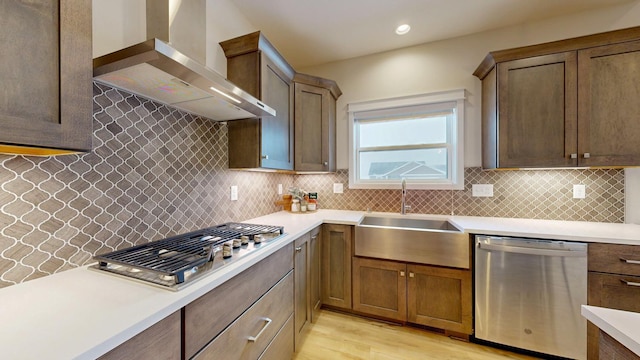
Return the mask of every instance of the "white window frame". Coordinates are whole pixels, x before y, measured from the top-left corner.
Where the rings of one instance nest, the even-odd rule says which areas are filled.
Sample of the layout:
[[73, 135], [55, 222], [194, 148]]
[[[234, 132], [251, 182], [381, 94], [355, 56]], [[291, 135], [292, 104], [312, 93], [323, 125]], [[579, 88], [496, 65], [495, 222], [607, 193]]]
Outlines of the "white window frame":
[[349, 117], [349, 188], [356, 189], [399, 189], [401, 180], [358, 180], [357, 175], [358, 168], [357, 157], [357, 139], [356, 126], [358, 113], [374, 111], [383, 111], [387, 112], [391, 109], [396, 108], [454, 102], [456, 111], [456, 119], [452, 125], [451, 149], [448, 153], [449, 179], [425, 180], [406, 179], [407, 187], [414, 189], [437, 190], [464, 190], [464, 127], [466, 90], [462, 89], [448, 91], [369, 101], [348, 104], [347, 108]]

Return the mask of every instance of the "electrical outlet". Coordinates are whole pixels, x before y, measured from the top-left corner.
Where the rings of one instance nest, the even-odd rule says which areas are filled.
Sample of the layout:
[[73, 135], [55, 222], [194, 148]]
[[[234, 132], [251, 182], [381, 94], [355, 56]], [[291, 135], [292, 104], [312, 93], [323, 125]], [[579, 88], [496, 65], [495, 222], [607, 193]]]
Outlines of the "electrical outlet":
[[475, 197], [493, 197], [493, 184], [473, 184], [472, 187], [472, 196]]
[[278, 184], [277, 188], [278, 194], [278, 195], [282, 195], [283, 193], [283, 188], [282, 184]]
[[233, 185], [232, 187], [231, 185], [230, 197], [231, 201], [237, 201], [238, 199], [238, 187], [237, 185]]
[[575, 184], [577, 185], [573, 185], [573, 198], [576, 199], [584, 199], [586, 196], [586, 186], [582, 184]]
[[339, 194], [343, 193], [343, 184], [341, 183], [334, 183], [333, 186], [333, 193]]

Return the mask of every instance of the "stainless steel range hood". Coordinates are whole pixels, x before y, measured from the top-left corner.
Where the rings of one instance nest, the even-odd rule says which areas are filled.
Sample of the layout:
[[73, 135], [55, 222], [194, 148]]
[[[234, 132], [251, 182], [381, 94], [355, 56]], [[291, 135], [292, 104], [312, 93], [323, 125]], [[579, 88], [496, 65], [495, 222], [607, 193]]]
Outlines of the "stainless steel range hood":
[[[147, 34], [149, 40], [97, 58], [93, 60], [94, 80], [213, 120], [223, 121], [276, 115], [275, 110], [241, 89], [213, 70], [177, 50], [173, 44], [159, 39], [158, 37], [169, 39], [169, 35], [174, 33], [173, 29], [169, 29], [169, 23], [181, 23], [175, 20], [176, 10], [172, 9], [173, 19], [169, 20], [169, 0], [147, 1]], [[205, 16], [205, 1], [190, 0], [185, 6], [181, 16], [191, 22], [199, 23], [190, 19]], [[187, 37], [204, 39], [196, 48], [205, 48], [206, 43], [205, 28], [194, 30], [190, 29], [183, 30], [188, 32]], [[179, 1], [177, 7], [181, 6]]]

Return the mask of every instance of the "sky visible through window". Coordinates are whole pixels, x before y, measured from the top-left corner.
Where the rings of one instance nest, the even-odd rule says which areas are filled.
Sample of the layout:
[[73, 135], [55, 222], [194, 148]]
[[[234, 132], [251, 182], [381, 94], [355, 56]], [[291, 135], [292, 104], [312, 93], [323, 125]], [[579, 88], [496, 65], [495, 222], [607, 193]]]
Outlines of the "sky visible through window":
[[[434, 178], [447, 178], [447, 150], [445, 145], [447, 141], [447, 117], [440, 113], [435, 116], [424, 116], [399, 120], [393, 119], [359, 121], [360, 148], [374, 148], [369, 151], [360, 152], [359, 159], [360, 179], [378, 179], [382, 172], [388, 172], [387, 179], [399, 179], [403, 177]], [[374, 147], [424, 145], [427, 144], [443, 144], [442, 148], [377, 150]], [[399, 176], [404, 172], [411, 170], [415, 170], [406, 176]], [[432, 169], [439, 170], [439, 173], [433, 173]]]

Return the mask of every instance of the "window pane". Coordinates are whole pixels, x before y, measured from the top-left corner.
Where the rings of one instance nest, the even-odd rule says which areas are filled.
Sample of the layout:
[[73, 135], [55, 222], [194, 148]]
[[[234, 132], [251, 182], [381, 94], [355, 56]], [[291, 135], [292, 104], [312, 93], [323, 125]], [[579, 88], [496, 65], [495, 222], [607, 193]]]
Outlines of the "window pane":
[[408, 119], [390, 119], [370, 121], [364, 120], [359, 120], [359, 133], [360, 147], [390, 146], [405, 145], [436, 144], [442, 144], [447, 142], [447, 117], [439, 114], [438, 116], [414, 118]]
[[364, 151], [359, 153], [359, 176], [361, 180], [373, 180], [380, 179], [384, 180], [401, 179], [447, 179], [447, 148], [432, 148], [430, 149], [398, 150], [390, 151]]

